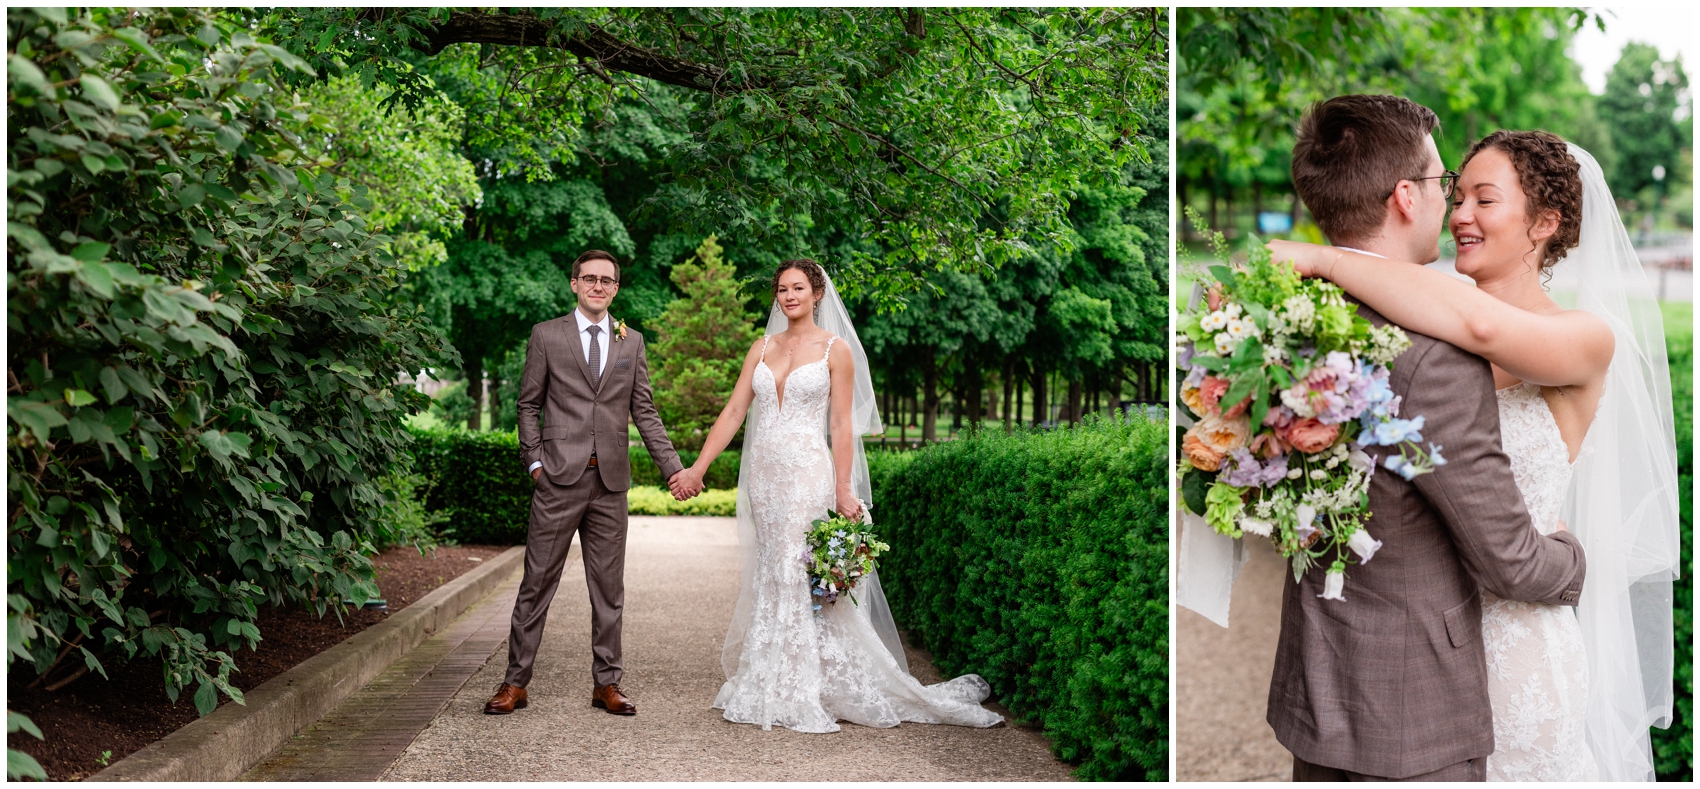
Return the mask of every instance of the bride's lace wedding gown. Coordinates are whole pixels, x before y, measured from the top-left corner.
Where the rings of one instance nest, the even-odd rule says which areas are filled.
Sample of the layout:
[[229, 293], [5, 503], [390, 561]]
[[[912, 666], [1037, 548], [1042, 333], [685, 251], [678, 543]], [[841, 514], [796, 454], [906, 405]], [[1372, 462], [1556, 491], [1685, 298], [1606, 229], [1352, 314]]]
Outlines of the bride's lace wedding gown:
[[838, 731], [838, 719], [872, 727], [893, 727], [904, 721], [986, 727], [1000, 723], [1001, 716], [980, 706], [991, 689], [978, 675], [966, 675], [934, 686], [921, 686], [887, 650], [870, 621], [868, 609], [843, 598], [815, 615], [804, 558], [805, 535], [813, 522], [835, 507], [835, 471], [826, 436], [831, 380], [826, 358], [793, 368], [781, 391], [765, 361], [765, 345], [752, 379], [757, 416], [746, 436], [746, 469], [739, 483], [746, 487], [756, 532], [753, 607], [734, 675], [723, 684], [714, 704], [729, 721], [818, 733]]
[[[1483, 628], [1496, 747], [1487, 764], [1489, 781], [1595, 781], [1595, 763], [1584, 737], [1583, 720], [1587, 705], [1588, 669], [1579, 624], [1573, 607], [1502, 600], [1484, 590]], [[1522, 383], [1498, 391], [1502, 445], [1535, 528], [1543, 535], [1554, 533], [1573, 471], [1567, 446], [1538, 385]]]

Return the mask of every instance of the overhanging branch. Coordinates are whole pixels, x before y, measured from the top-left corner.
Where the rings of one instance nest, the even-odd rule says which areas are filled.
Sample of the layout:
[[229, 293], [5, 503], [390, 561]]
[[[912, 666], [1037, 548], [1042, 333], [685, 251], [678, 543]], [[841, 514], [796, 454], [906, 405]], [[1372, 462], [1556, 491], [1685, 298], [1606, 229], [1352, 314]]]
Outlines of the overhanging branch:
[[[545, 20], [528, 11], [493, 13], [476, 10], [454, 9], [445, 20], [431, 28], [423, 27], [418, 31], [423, 39], [414, 46], [433, 56], [452, 44], [469, 43], [509, 46], [541, 46], [564, 50], [593, 63], [596, 68], [636, 75], [681, 88], [723, 94], [768, 87], [764, 80], [733, 81], [726, 69], [669, 55], [629, 43], [595, 25], [588, 25], [569, 34], [562, 34], [551, 21]], [[374, 8], [367, 11], [366, 17], [381, 19], [389, 9]]]

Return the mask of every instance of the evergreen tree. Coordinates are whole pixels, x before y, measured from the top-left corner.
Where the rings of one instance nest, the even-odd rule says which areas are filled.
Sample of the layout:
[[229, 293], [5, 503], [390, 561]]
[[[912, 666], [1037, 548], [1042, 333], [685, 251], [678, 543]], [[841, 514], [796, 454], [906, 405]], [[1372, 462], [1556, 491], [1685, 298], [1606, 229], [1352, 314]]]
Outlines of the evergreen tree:
[[692, 260], [673, 267], [670, 279], [685, 296], [670, 303], [657, 322], [658, 338], [652, 360], [656, 404], [676, 446], [682, 449], [699, 450], [705, 442], [707, 433], [735, 387], [746, 352], [760, 334], [746, 308], [733, 265], [726, 261], [716, 236], [711, 235], [698, 247]]

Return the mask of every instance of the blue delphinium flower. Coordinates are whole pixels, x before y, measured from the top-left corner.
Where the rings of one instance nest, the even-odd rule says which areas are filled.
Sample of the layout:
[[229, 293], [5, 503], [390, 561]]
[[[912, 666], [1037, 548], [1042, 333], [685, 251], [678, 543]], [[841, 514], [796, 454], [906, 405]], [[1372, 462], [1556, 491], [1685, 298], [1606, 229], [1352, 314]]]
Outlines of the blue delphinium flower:
[[1446, 459], [1442, 456], [1441, 451], [1442, 447], [1431, 442], [1430, 445], [1430, 461], [1433, 466], [1442, 466], [1447, 463]]

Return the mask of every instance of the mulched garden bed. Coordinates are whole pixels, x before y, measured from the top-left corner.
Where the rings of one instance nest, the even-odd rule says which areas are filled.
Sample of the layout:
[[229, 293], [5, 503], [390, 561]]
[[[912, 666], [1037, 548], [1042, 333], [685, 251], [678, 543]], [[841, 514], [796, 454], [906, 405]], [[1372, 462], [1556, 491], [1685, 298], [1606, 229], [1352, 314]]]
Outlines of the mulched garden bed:
[[[44, 742], [22, 732], [7, 737], [9, 747], [26, 752], [39, 761], [52, 780], [81, 780], [198, 718], [192, 700], [193, 688], [185, 689], [175, 705], [165, 695], [158, 659], [139, 657], [129, 665], [106, 665], [110, 681], [92, 673], [55, 692], [27, 687], [35, 675], [23, 665], [7, 676], [7, 708], [30, 717], [46, 737]], [[345, 613], [341, 624], [331, 612], [322, 620], [306, 610], [288, 607], [262, 611], [257, 622], [262, 638], [257, 650], [243, 650], [234, 656], [240, 672], [233, 673], [233, 684], [244, 693], [400, 610], [450, 580], [507, 550], [506, 546], [469, 545], [439, 548], [424, 558], [413, 548], [393, 548], [374, 558], [380, 592], [390, 611], [364, 610]]]

